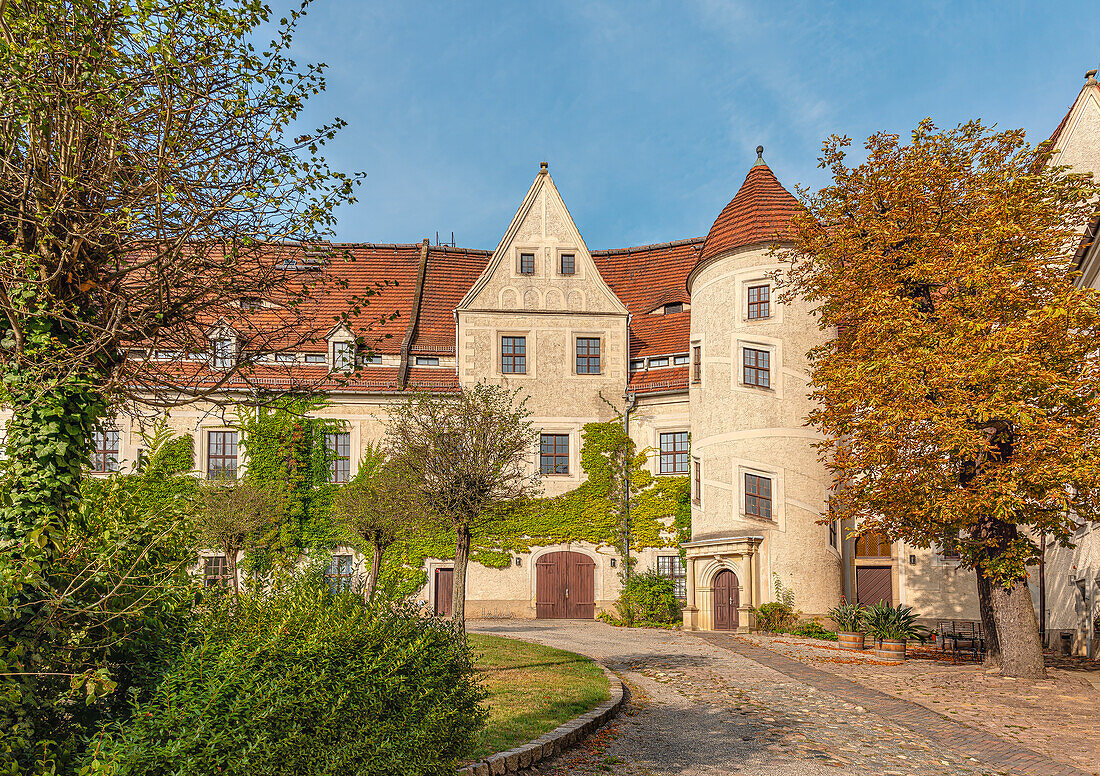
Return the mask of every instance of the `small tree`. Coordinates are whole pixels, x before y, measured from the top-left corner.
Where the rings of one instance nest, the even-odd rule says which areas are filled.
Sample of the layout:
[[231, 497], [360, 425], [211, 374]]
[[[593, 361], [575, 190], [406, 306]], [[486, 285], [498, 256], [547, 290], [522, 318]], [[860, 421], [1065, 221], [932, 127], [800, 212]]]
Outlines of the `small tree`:
[[232, 581], [234, 592], [239, 592], [237, 569], [237, 556], [249, 547], [263, 530], [278, 521], [281, 506], [266, 489], [246, 481], [213, 481], [204, 490], [202, 507], [196, 519], [196, 530], [203, 545], [221, 550], [226, 555], [227, 571]]
[[393, 415], [387, 428], [386, 449], [394, 468], [415, 489], [419, 498], [436, 519], [450, 523], [455, 531], [456, 543], [451, 615], [461, 626], [464, 622], [465, 587], [471, 537], [487, 528], [492, 518], [492, 507], [537, 493], [539, 473], [530, 460], [535, 446], [535, 435], [525, 403], [515, 391], [483, 383], [450, 395], [416, 394]]
[[999, 643], [1003, 674], [1024, 677], [1043, 676], [1043, 658], [1027, 578], [1038, 554], [1033, 537], [1042, 533], [1068, 544], [1078, 518], [1097, 520], [1100, 498], [1100, 308], [1096, 291], [1075, 289], [1072, 256], [1097, 191], [1087, 178], [1050, 165], [1050, 145], [1029, 146], [1021, 130], [995, 133], [976, 121], [942, 132], [926, 121], [917, 127], [908, 146], [884, 132], [867, 140], [868, 160], [853, 168], [844, 164], [848, 138], [827, 140], [821, 164], [831, 170], [834, 182], [807, 200], [807, 210], [794, 219], [796, 246], [785, 255], [793, 264], [787, 298], [796, 295], [816, 305], [821, 327], [837, 327], [836, 338], [811, 352], [813, 395], [820, 403], [809, 419], [826, 435], [822, 446], [839, 491], [830, 518], [858, 519], [861, 531], [878, 530], [921, 547], [955, 540], [963, 562], [977, 570], [984, 618]]
[[397, 540], [413, 531], [421, 524], [422, 506], [416, 501], [419, 491], [402, 478], [398, 469], [388, 464], [380, 450], [370, 449], [362, 460], [356, 477], [335, 494], [333, 504], [333, 517], [351, 536], [369, 546], [371, 550], [371, 564], [367, 581], [363, 589], [364, 599], [369, 601], [376, 589], [383, 554]]

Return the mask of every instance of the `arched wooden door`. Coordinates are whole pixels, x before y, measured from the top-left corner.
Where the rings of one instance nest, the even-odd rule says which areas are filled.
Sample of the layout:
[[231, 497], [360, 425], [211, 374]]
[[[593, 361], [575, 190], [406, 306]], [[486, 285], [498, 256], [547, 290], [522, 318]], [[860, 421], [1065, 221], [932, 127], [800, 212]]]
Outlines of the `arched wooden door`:
[[585, 554], [569, 551], [546, 553], [536, 563], [536, 617], [542, 619], [593, 619], [595, 614], [594, 607], [594, 578], [595, 562]]
[[738, 627], [739, 588], [736, 575], [731, 570], [722, 570], [716, 575], [713, 586], [714, 594], [714, 630], [732, 630]]

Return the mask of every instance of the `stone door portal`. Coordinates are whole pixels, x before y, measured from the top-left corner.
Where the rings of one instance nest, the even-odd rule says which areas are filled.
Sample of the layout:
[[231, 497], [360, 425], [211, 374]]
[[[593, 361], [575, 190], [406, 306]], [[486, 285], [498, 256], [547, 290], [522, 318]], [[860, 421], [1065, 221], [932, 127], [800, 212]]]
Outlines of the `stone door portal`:
[[738, 626], [739, 587], [736, 575], [728, 569], [717, 572], [714, 582], [714, 630], [735, 630]]

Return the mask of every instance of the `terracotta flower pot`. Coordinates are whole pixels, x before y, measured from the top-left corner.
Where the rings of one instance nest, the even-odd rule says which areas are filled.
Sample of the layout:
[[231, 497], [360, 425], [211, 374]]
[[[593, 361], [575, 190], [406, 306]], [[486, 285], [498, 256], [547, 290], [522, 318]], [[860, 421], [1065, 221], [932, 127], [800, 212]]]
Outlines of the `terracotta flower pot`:
[[897, 663], [904, 662], [906, 658], [906, 640], [901, 640], [883, 639], [876, 645], [876, 657], [883, 660]]
[[846, 632], [842, 631], [838, 633], [838, 647], [843, 650], [860, 651], [864, 649], [865, 641], [865, 635], [861, 632]]

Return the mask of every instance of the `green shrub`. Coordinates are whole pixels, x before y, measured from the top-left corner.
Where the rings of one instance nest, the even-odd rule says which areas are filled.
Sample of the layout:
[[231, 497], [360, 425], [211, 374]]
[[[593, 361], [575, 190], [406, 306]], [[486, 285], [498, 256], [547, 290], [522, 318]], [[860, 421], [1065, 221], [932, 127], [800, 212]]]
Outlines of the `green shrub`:
[[769, 602], [755, 608], [754, 610], [756, 628], [763, 631], [773, 633], [779, 633], [788, 631], [794, 623], [798, 615], [787, 603], [777, 602]]
[[794, 635], [810, 638], [825, 640], [837, 641], [838, 637], [836, 632], [831, 631], [824, 629], [822, 625], [814, 619], [800, 624], [791, 631]]
[[616, 606], [622, 622], [627, 625], [633, 625], [650, 623], [665, 624], [672, 622], [680, 616], [680, 607], [672, 580], [651, 570], [645, 572], [632, 574], [625, 584], [616, 602]]
[[866, 613], [866, 608], [860, 603], [843, 602], [829, 610], [828, 614], [840, 631], [854, 633], [859, 633], [864, 626], [864, 620]]
[[168, 671], [148, 702], [135, 709], [131, 722], [110, 727], [90, 744], [85, 764], [118, 775], [164, 776], [185, 773], [195, 776], [282, 776], [398, 774], [402, 776], [453, 774], [457, 763], [472, 747], [476, 731], [484, 724], [483, 693], [477, 683], [465, 638], [449, 625], [396, 603], [371, 609], [356, 594], [332, 594], [315, 583], [299, 582], [290, 588], [267, 595], [227, 596], [214, 604], [189, 643]]
[[864, 617], [864, 627], [867, 633], [877, 640], [903, 640], [921, 636], [923, 629], [916, 624], [918, 616], [911, 607], [899, 604], [896, 608], [885, 601], [880, 602], [868, 608]]

